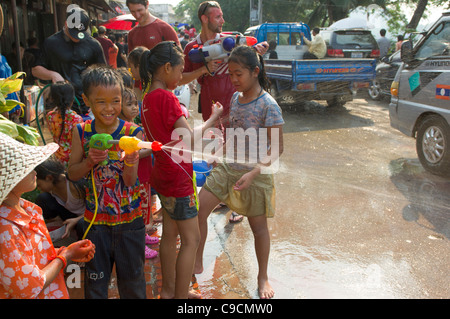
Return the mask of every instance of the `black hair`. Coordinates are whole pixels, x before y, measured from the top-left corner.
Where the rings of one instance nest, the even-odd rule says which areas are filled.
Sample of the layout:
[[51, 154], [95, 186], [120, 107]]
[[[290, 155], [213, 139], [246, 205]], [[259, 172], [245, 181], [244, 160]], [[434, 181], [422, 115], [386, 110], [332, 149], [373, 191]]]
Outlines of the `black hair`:
[[148, 5], [148, 0], [126, 0], [126, 5], [129, 6], [129, 4], [141, 4], [145, 6]]
[[248, 69], [252, 72], [258, 67], [259, 69], [258, 80], [261, 87], [265, 90], [269, 90], [270, 84], [266, 74], [265, 69], [263, 58], [260, 54], [258, 54], [254, 48], [244, 45], [243, 46], [239, 46], [234, 49], [231, 54], [228, 61], [229, 63], [232, 62], [237, 63], [242, 66]]
[[144, 52], [144, 51], [148, 50], [147, 48], [142, 46], [137, 46], [139, 47], [134, 48], [129, 54], [127, 58], [128, 60], [128, 62], [130, 62], [135, 66], [139, 66], [141, 57]]
[[124, 88], [132, 88], [134, 87], [134, 83], [132, 74], [130, 73], [126, 67], [120, 67], [115, 70], [118, 72], [118, 73], [122, 78], [124, 84]]
[[160, 67], [165, 65], [166, 63], [170, 63], [173, 67], [184, 63], [184, 56], [183, 52], [179, 46], [173, 41], [163, 41], [156, 45], [152, 50], [148, 50], [143, 53], [140, 60], [139, 67], [140, 76], [142, 81], [142, 85], [143, 91], [147, 90], [151, 83], [151, 79], [154, 74]]
[[92, 87], [104, 86], [106, 87], [119, 85], [122, 93], [124, 89], [124, 84], [122, 79], [118, 72], [117, 72], [112, 68], [108, 66], [104, 65], [93, 65], [86, 69], [82, 74], [82, 84], [83, 92], [87, 97], [91, 92]]
[[62, 123], [58, 141], [61, 139], [65, 127], [65, 123], [66, 111], [71, 109], [74, 101], [75, 95], [74, 88], [71, 83], [61, 81], [50, 85], [50, 96], [51, 100], [50, 105], [53, 107], [57, 107], [59, 111], [61, 117]]
[[77, 197], [81, 198], [85, 197], [85, 185], [84, 178], [76, 182], [69, 180], [67, 173], [63, 164], [57, 160], [52, 158], [50, 158], [45, 161], [36, 167], [35, 168], [36, 174], [36, 178], [41, 180], [45, 180], [47, 176], [51, 176], [53, 179], [53, 185], [56, 185], [60, 180], [61, 175], [65, 175], [66, 179], [70, 181], [74, 186], [79, 196]]
[[135, 91], [131, 88], [126, 87], [123, 92], [123, 96], [122, 103], [125, 103], [126, 100], [128, 100], [128, 98], [133, 98], [137, 100], [137, 96]]

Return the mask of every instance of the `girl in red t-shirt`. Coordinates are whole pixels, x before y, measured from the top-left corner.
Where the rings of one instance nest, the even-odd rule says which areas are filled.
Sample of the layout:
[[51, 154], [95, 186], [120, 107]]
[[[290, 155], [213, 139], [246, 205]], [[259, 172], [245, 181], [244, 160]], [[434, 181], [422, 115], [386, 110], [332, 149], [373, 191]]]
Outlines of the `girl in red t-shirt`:
[[[161, 298], [177, 298], [200, 297], [189, 293], [189, 286], [194, 264], [195, 255], [200, 237], [198, 218], [197, 198], [193, 183], [193, 171], [191, 151], [183, 152], [175, 151], [179, 154], [183, 153], [182, 158], [171, 155], [175, 152], [164, 149], [159, 152], [154, 152], [155, 163], [151, 173], [151, 184], [158, 194], [163, 208], [163, 232], [160, 244], [160, 254], [162, 270], [162, 281]], [[172, 41], [165, 41], [160, 43], [151, 50], [143, 52], [140, 62], [140, 74], [144, 90], [149, 89], [144, 99], [141, 114], [142, 123], [147, 137], [150, 141], [158, 141], [165, 145], [177, 146], [190, 151], [195, 134], [188, 124], [177, 98], [172, 92], [181, 80], [184, 67], [184, 56], [180, 48]], [[222, 112], [222, 106], [218, 103], [213, 106], [213, 113], [210, 119], [200, 128], [201, 132], [199, 136], [207, 129], [213, 127]], [[176, 249], [176, 241], [179, 234], [181, 238], [181, 246], [177, 258]], [[182, 141], [176, 130], [184, 132]]]

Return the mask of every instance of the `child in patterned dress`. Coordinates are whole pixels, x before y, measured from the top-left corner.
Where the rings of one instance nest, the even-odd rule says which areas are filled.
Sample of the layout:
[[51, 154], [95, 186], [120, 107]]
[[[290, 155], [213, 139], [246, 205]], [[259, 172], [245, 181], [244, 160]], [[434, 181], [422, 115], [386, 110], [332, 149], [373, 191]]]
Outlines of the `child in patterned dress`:
[[55, 154], [56, 158], [67, 167], [72, 146], [72, 130], [77, 124], [83, 122], [83, 118], [71, 109], [75, 97], [73, 86], [67, 82], [58, 82], [50, 85], [50, 104], [53, 109], [46, 114], [45, 118], [48, 126], [53, 138], [53, 141], [60, 146], [58, 150]]

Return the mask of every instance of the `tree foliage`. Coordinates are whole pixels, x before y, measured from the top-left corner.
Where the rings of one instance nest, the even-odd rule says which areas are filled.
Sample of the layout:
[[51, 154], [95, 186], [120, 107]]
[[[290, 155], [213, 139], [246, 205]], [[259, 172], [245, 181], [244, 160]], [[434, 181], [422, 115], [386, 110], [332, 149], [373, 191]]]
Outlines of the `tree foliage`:
[[[311, 27], [317, 26], [326, 27], [330, 25], [334, 22], [347, 17], [351, 11], [359, 7], [366, 8], [368, 14], [370, 14], [374, 4], [381, 8], [384, 15], [388, 22], [387, 28], [392, 32], [399, 33], [406, 30], [406, 26], [412, 29], [416, 29], [421, 17], [426, 15], [426, 9], [427, 5], [442, 6], [443, 10], [450, 9], [450, 5], [448, 0], [263, 0], [263, 21], [268, 22], [305, 22]], [[218, 0], [222, 8], [226, 22], [224, 26], [224, 30], [229, 31], [238, 31], [243, 32], [249, 27], [250, 5], [250, 0]], [[190, 21], [183, 22], [194, 24], [200, 30], [200, 22], [197, 16], [198, 7], [203, 0], [182, 0], [176, 8], [176, 13], [179, 15], [190, 16]], [[405, 5], [414, 10], [413, 16], [406, 16], [403, 9]]]

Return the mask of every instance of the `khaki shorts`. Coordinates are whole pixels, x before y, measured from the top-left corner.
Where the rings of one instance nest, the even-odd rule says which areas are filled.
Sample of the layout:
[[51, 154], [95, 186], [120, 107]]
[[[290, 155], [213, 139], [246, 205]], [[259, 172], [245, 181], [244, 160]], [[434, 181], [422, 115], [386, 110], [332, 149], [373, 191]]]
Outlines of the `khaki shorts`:
[[224, 163], [215, 167], [207, 178], [203, 188], [215, 195], [220, 200], [226, 204], [230, 209], [242, 215], [249, 217], [254, 217], [264, 215], [269, 218], [273, 217], [275, 213], [275, 191], [272, 174], [261, 174], [254, 179], [252, 184], [249, 188], [242, 191], [237, 191], [233, 189], [236, 182], [248, 171], [236, 170]]

